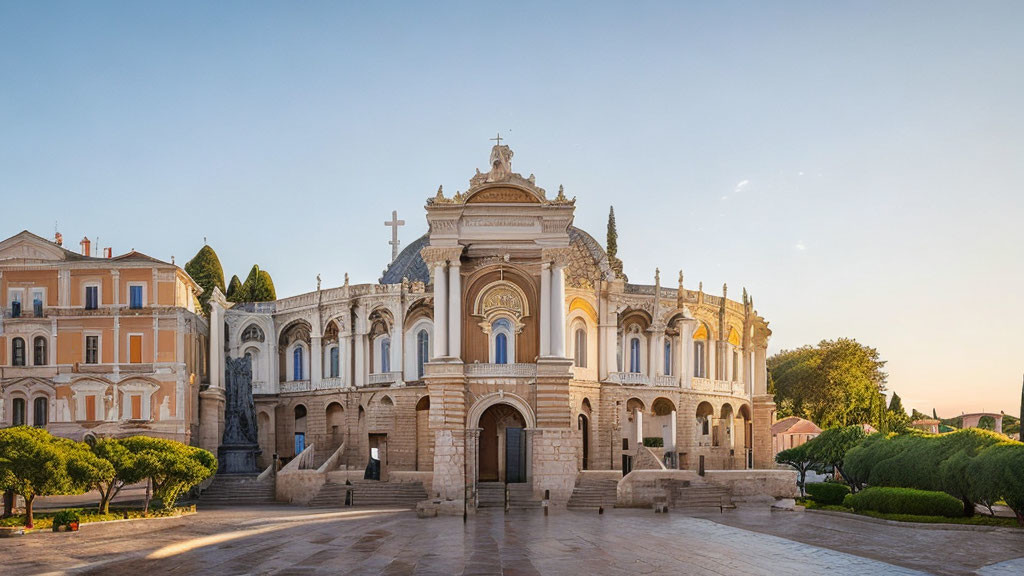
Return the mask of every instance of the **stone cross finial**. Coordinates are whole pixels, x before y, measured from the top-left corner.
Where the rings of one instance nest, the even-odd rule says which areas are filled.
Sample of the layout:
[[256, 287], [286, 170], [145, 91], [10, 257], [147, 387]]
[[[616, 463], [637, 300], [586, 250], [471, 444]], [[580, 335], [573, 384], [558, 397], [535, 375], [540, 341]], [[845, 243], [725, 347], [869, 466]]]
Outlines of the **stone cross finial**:
[[399, 220], [397, 216], [397, 211], [393, 210], [392, 215], [392, 220], [384, 222], [384, 225], [392, 228], [392, 239], [389, 243], [392, 247], [392, 261], [396, 260], [399, 250], [400, 242], [398, 238], [398, 228], [405, 225], [405, 220]]
[[499, 147], [502, 139], [499, 132], [495, 138], [489, 139], [492, 141], [496, 141], [496, 145]]

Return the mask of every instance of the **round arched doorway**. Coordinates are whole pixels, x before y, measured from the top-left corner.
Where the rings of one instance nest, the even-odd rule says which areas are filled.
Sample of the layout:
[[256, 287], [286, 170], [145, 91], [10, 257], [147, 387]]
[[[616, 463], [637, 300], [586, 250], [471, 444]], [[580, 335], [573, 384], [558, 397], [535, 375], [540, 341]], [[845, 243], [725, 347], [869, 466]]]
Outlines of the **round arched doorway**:
[[479, 420], [480, 433], [478, 454], [479, 480], [485, 482], [498, 482], [517, 483], [526, 482], [526, 459], [527, 452], [525, 428], [526, 420], [518, 410], [509, 404], [497, 403], [485, 409]]

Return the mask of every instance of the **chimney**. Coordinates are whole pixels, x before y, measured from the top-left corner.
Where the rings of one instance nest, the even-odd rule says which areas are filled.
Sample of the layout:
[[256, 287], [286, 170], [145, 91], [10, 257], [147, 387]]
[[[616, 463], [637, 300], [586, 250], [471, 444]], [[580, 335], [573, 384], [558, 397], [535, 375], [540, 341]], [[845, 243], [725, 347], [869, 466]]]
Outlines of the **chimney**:
[[104, 253], [104, 257], [108, 259], [112, 258], [112, 247], [107, 247], [103, 249]]
[[59, 246], [63, 246], [63, 238], [61, 233], [57, 232], [55, 232], [54, 242]]
[[91, 256], [91, 242], [87, 237], [83, 237], [82, 241], [80, 242], [82, 255], [87, 256]]

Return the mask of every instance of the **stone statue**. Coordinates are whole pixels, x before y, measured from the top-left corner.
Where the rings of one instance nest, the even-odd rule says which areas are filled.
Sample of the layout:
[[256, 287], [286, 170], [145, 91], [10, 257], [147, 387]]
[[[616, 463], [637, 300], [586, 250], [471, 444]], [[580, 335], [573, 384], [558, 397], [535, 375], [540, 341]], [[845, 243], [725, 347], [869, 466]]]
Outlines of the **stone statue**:
[[257, 471], [256, 458], [260, 451], [258, 445], [258, 434], [252, 389], [252, 370], [250, 358], [233, 359], [228, 356], [225, 360], [225, 410], [224, 431], [221, 445], [218, 452], [221, 473], [253, 473]]
[[508, 145], [495, 145], [492, 149], [490, 157], [490, 161], [491, 169], [487, 177], [488, 182], [502, 181], [508, 179], [512, 172], [511, 162], [514, 154]]

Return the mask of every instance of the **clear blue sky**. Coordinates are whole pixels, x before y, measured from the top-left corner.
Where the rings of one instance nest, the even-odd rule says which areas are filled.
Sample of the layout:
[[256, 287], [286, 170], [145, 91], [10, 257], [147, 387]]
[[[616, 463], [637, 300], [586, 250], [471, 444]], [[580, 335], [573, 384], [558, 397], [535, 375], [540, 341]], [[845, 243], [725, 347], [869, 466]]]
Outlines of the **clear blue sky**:
[[406, 244], [425, 232], [423, 201], [443, 183], [448, 193], [464, 189], [475, 168], [486, 166], [491, 137], [500, 130], [516, 153], [514, 168], [553, 192], [561, 184], [578, 199], [576, 223], [603, 241], [608, 205], [617, 207], [621, 256], [632, 281], [651, 281], [656, 265], [671, 282], [682, 267], [690, 287], [702, 280], [709, 291], [749, 289], [774, 331], [772, 350], [848, 335], [878, 348], [889, 362], [890, 384], [909, 406], [946, 415], [979, 409], [1017, 411], [1024, 361], [1022, 342], [1024, 127], [1024, 2], [577, 3], [490, 3], [26, 2], [0, 2], [0, 236], [26, 229], [50, 237], [56, 220], [71, 247], [85, 234], [120, 252], [132, 248], [182, 264], [209, 238], [230, 277], [258, 263], [273, 274], [280, 296], [312, 290], [319, 272], [326, 287], [340, 284], [346, 270], [355, 282], [375, 282], [390, 256], [385, 220], [395, 208], [408, 223], [400, 236]]

